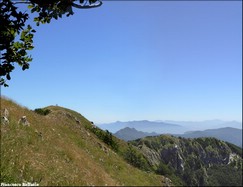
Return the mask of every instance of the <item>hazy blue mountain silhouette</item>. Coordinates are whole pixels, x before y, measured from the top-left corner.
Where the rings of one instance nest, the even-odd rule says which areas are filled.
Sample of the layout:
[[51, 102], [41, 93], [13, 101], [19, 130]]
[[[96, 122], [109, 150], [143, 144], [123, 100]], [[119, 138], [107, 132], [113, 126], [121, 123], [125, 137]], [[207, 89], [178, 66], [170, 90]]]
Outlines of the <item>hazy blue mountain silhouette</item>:
[[109, 130], [110, 132], [114, 133], [126, 127], [134, 128], [139, 131], [148, 132], [155, 132], [159, 134], [182, 134], [188, 131], [201, 131], [209, 129], [215, 129], [229, 127], [233, 128], [242, 129], [242, 122], [232, 121], [213, 120], [199, 121], [173, 121], [169, 120], [163, 121], [155, 121], [142, 120], [138, 121], [131, 121], [123, 122], [119, 121], [111, 123], [102, 124], [98, 124], [99, 127], [105, 130]]
[[226, 141], [230, 143], [234, 144], [240, 147], [242, 147], [242, 129], [239, 129], [230, 127], [226, 127], [224, 128], [214, 129], [210, 129], [202, 131], [194, 131], [186, 132], [183, 134], [174, 134], [175, 136], [179, 136], [187, 138], [191, 138], [208, 137], [212, 137], [216, 138], [220, 140]]
[[138, 132], [135, 128], [125, 127], [125, 128], [118, 131], [113, 135], [116, 136], [118, 138], [122, 139], [126, 141], [134, 140], [148, 136], [153, 136], [160, 135], [154, 132], [150, 133], [139, 131]]
[[139, 131], [147, 132], [151, 133], [154, 132], [159, 134], [170, 133], [182, 133], [186, 131], [191, 130], [180, 125], [162, 122], [150, 121], [146, 120], [142, 120], [140, 121], [134, 121], [122, 122], [118, 121], [113, 123], [105, 124], [103, 124], [97, 125], [101, 128], [105, 130], [109, 130], [110, 132], [114, 133], [120, 130], [120, 129], [124, 129], [126, 127], [134, 128]]
[[[219, 120], [215, 119], [217, 120], [213, 120], [197, 121], [177, 121], [167, 120], [163, 122], [168, 123], [177, 124], [189, 129], [191, 130], [189, 131], [194, 131], [201, 130], [199, 131], [210, 129], [216, 129], [220, 128], [229, 127], [240, 129], [242, 129], [242, 122], [234, 121], [227, 121]], [[182, 133], [184, 133], [183, 131]]]

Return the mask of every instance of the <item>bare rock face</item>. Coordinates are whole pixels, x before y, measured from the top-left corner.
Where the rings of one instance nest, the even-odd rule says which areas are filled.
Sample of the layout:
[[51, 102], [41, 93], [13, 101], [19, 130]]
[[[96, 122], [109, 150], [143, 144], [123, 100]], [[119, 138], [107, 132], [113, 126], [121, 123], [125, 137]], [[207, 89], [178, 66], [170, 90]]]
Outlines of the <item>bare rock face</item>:
[[[204, 138], [189, 139], [183, 138], [178, 138], [168, 135], [163, 135], [155, 137], [148, 137], [141, 139], [135, 140], [130, 142], [140, 150], [151, 165], [156, 168], [157, 166], [157, 171], [163, 173], [168, 174], [173, 171], [184, 182], [189, 186], [212, 186], [214, 180], [219, 182], [223, 179], [217, 176], [220, 172], [219, 176], [223, 175], [222, 168], [228, 170], [234, 173], [233, 177], [236, 176], [240, 176], [242, 168], [242, 158], [239, 149], [225, 142], [210, 137]], [[229, 181], [233, 181], [238, 185], [239, 184], [238, 180], [234, 181], [234, 178], [226, 178], [231, 176], [227, 174], [223, 176]], [[217, 175], [212, 177], [212, 173], [214, 174], [216, 171]]]
[[30, 124], [27, 120], [27, 117], [26, 116], [22, 116], [18, 122], [18, 124], [20, 124], [24, 126], [30, 126]]
[[148, 160], [150, 164], [151, 165], [158, 166], [160, 162], [160, 153], [159, 153], [155, 150], [151, 149], [144, 144], [139, 147], [139, 148], [148, 159]]
[[160, 153], [161, 157], [160, 158], [166, 162], [168, 165], [168, 163], [174, 168], [179, 171], [184, 171], [184, 160], [182, 156], [183, 156], [183, 154], [181, 150], [181, 148], [180, 150], [177, 144], [176, 144], [172, 146], [167, 148], [168, 149], [162, 149]]

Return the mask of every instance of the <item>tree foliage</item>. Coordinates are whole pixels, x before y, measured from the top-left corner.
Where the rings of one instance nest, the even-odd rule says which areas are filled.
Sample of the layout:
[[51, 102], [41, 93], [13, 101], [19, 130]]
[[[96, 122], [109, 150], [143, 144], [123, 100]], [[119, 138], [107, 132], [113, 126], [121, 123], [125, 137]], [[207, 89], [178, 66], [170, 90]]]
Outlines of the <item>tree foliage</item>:
[[72, 7], [83, 9], [99, 7], [103, 3], [99, 0], [79, 0], [80, 5], [74, 2], [78, 0], [27, 0], [21, 1], [1, 0], [0, 5], [0, 49], [1, 53], [0, 60], [1, 61], [0, 66], [0, 85], [7, 86], [9, 85], [5, 82], [11, 79], [10, 73], [14, 70], [16, 64], [20, 65], [23, 71], [29, 68], [29, 64], [32, 60], [32, 57], [27, 53], [34, 48], [33, 41], [34, 33], [36, 32], [30, 25], [26, 25], [26, 22], [29, 18], [29, 14], [25, 12], [19, 11], [17, 6], [21, 3], [27, 4], [29, 9], [30, 9], [31, 13], [37, 13], [37, 16], [33, 19], [38, 27], [41, 24], [50, 23], [53, 18], [55, 19], [62, 18], [62, 15], [69, 16], [74, 14]]

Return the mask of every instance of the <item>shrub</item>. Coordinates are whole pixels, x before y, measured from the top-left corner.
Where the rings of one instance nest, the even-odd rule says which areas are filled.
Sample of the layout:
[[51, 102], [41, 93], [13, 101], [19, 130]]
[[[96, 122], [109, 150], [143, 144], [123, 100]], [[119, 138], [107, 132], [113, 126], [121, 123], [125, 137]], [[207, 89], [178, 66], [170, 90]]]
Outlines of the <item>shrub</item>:
[[130, 144], [124, 154], [124, 157], [127, 162], [134, 166], [138, 168], [146, 171], [151, 170], [148, 168], [150, 168], [148, 163], [147, 161], [142, 154], [138, 151], [131, 145]]
[[88, 129], [92, 132], [101, 140], [109, 146], [115, 151], [117, 152], [118, 150], [118, 145], [116, 141], [115, 141], [113, 136], [108, 130], [104, 131], [98, 128], [99, 127], [94, 128], [93, 126], [87, 125], [86, 124], [85, 128]]
[[37, 114], [44, 115], [44, 116], [49, 114], [51, 111], [48, 109], [46, 109], [38, 108], [33, 111], [37, 113]]
[[168, 176], [172, 175], [173, 172], [171, 168], [170, 168], [165, 164], [162, 162], [161, 161], [156, 171], [158, 174]]
[[228, 165], [224, 166], [214, 166], [208, 169], [208, 175], [210, 176], [209, 181], [209, 185], [213, 185], [217, 184], [221, 186], [242, 186], [242, 171], [241, 169], [237, 169]]

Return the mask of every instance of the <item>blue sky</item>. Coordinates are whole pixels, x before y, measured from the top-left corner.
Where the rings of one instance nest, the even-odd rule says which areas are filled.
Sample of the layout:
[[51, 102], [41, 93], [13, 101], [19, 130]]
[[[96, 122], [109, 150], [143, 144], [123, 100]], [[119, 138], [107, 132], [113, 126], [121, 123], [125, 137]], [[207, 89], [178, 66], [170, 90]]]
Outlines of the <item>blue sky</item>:
[[37, 32], [34, 39], [35, 47], [31, 54], [34, 59], [29, 70], [23, 71], [18, 68], [12, 73], [12, 78], [9, 82], [10, 88], [1, 88], [2, 95], [8, 96], [19, 103], [31, 109], [57, 104], [77, 111], [95, 123], [102, 123], [115, 121], [142, 120], [192, 120], [196, 121], [213, 119], [232, 120], [242, 121], [242, 2], [238, 1], [201, 1], [156, 1], [152, 2], [144, 1], [123, 1], [117, 2], [105, 1], [101, 8], [86, 10], [74, 9], [75, 14], [70, 17], [61, 19], [57, 21], [53, 20], [50, 24], [42, 25], [36, 28]]

